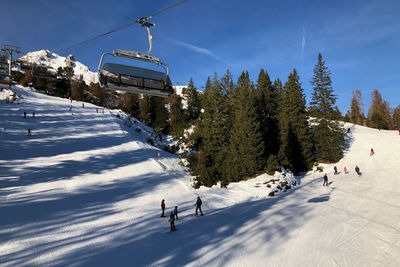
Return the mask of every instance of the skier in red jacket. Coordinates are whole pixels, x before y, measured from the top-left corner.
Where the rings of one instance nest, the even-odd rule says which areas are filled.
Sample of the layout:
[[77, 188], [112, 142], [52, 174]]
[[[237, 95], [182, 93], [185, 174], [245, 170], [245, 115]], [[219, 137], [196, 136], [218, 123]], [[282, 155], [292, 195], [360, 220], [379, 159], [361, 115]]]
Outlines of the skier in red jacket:
[[162, 213], [160, 217], [165, 217], [164, 213], [165, 209], [165, 201], [166, 200], [162, 199], [161, 204]]
[[195, 204], [196, 208], [195, 213], [196, 216], [198, 212], [199, 209], [202, 217], [203, 215], [201, 207], [202, 203], [202, 202], [200, 198], [201, 197], [198, 197]]

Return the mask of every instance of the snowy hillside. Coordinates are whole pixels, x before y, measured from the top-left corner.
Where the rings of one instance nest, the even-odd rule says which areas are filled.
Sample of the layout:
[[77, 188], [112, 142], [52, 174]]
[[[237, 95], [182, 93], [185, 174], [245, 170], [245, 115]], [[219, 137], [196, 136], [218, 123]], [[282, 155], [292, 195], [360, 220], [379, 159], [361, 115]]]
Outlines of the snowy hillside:
[[[68, 100], [39, 94], [22, 87], [13, 87], [18, 99], [12, 103], [0, 102], [0, 266], [7, 266], [219, 266], [400, 266], [400, 137], [396, 131], [380, 131], [350, 124], [349, 147], [344, 158], [336, 165], [340, 171], [346, 166], [349, 170], [348, 174], [333, 175], [333, 165], [324, 165], [330, 183], [329, 187], [322, 187], [322, 173], [310, 173], [298, 179], [299, 185], [274, 197], [267, 197], [272, 188], [266, 187], [273, 178], [265, 174], [244, 182], [230, 184], [226, 189], [217, 187], [194, 190], [191, 186], [192, 178], [180, 164], [177, 157], [147, 144], [144, 131], [135, 131], [114, 109], [96, 113], [96, 105], [72, 101], [72, 111]], [[165, 198], [167, 216], [176, 204], [180, 212], [176, 224], [177, 232], [170, 232], [168, 218], [161, 218], [160, 201]], [[194, 216], [196, 196], [202, 197], [204, 216]], [[359, 176], [353, 170], [357, 163], [363, 175]], [[368, 155], [371, 147], [376, 151], [374, 156]], [[27, 136], [27, 129], [31, 129], [32, 136]], [[23, 119], [24, 111], [29, 115]]]
[[[68, 63], [69, 59], [66, 58], [51, 52], [48, 50], [40, 50], [38, 51], [30, 52], [23, 56], [18, 59], [30, 63], [35, 63], [39, 65], [43, 64], [50, 67], [56, 71], [60, 67], [66, 67]], [[88, 85], [92, 82], [96, 83], [98, 80], [96, 72], [90, 71], [88, 67], [78, 61], [75, 61], [72, 56], [72, 60], [70, 60], [76, 78], [78, 78], [82, 75], [84, 80]]]

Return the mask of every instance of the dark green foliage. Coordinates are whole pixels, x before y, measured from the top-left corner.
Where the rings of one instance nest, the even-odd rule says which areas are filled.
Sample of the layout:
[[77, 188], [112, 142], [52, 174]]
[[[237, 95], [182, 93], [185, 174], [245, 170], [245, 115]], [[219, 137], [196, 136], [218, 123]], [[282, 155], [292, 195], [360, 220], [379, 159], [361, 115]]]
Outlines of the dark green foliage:
[[387, 101], [383, 100], [381, 95], [377, 88], [373, 90], [371, 98], [372, 98], [372, 103], [369, 109], [368, 114], [367, 125], [370, 127], [381, 129], [391, 129], [392, 121], [392, 117], [391, 119], [389, 108], [389, 104]]
[[260, 129], [262, 133], [263, 137], [263, 141], [265, 146], [264, 153], [264, 158], [267, 159], [271, 154], [277, 155], [279, 148], [279, 130], [278, 115], [279, 97], [277, 88], [273, 86], [270, 80], [268, 73], [261, 69], [257, 82], [256, 89], [256, 98], [257, 112], [259, 116], [260, 125]]
[[171, 126], [171, 133], [177, 138], [183, 136], [183, 133], [186, 125], [185, 120], [185, 114], [184, 110], [182, 106], [182, 98], [178, 95], [174, 93], [170, 98], [169, 100], [170, 106], [169, 118], [169, 122]]
[[187, 101], [186, 117], [186, 121], [190, 122], [198, 119], [200, 115], [201, 105], [199, 94], [197, 90], [194, 85], [192, 78], [191, 77], [187, 87], [183, 89], [183, 95], [186, 97]]
[[305, 97], [295, 68], [293, 72], [289, 75], [288, 80], [285, 84], [281, 94], [280, 108], [281, 112], [279, 116], [280, 120], [281, 144], [278, 156], [279, 161], [282, 166], [291, 170], [294, 174], [311, 169], [313, 160], [312, 151], [311, 135], [309, 129], [308, 119], [306, 114], [305, 103]]
[[342, 157], [345, 143], [344, 140], [344, 130], [342, 125], [337, 120], [340, 113], [335, 106], [336, 101], [336, 97], [331, 86], [330, 72], [322, 59], [321, 53], [318, 56], [318, 61], [314, 69], [314, 74], [311, 83], [314, 89], [310, 106], [311, 114], [316, 117], [312, 120], [313, 124], [313, 137], [315, 149], [315, 157], [317, 161], [324, 162], [337, 162]]
[[362, 104], [361, 99], [362, 95], [360, 90], [356, 90], [352, 92], [352, 96], [353, 95], [351, 102], [351, 107], [349, 116], [350, 122], [356, 124], [361, 125], [363, 124], [363, 120], [362, 107], [361, 109]]
[[393, 115], [393, 129], [400, 130], [400, 105], [398, 105], [395, 109]]
[[221, 84], [216, 75], [215, 75], [213, 80], [208, 78], [203, 98], [203, 107], [204, 111], [201, 115], [201, 118], [198, 129], [200, 130], [201, 142], [199, 145], [199, 149], [197, 161], [197, 165], [194, 170], [196, 177], [195, 186], [204, 185], [210, 186], [223, 179], [222, 178], [223, 164], [226, 158], [227, 147], [229, 143], [229, 128], [227, 128], [229, 124], [229, 113], [227, 110], [228, 105], [227, 104], [228, 99], [222, 89]]
[[266, 170], [267, 174], [272, 175], [274, 175], [275, 172], [279, 170], [279, 165], [277, 156], [273, 154], [272, 154], [268, 157], [267, 164], [267, 168]]
[[84, 81], [78, 81], [74, 80], [70, 82], [71, 90], [71, 98], [75, 100], [81, 101], [85, 101], [87, 100], [86, 93], [84, 93], [88, 90], [88, 86], [87, 86]]
[[225, 167], [226, 177], [228, 181], [238, 181], [255, 174], [264, 168], [266, 163], [264, 157], [264, 145], [263, 136], [260, 128], [260, 124], [255, 103], [255, 92], [254, 87], [250, 81], [248, 72], [244, 73], [238, 78], [237, 88], [234, 93], [233, 108], [233, 121], [230, 133], [229, 147]]
[[130, 116], [136, 117], [140, 117], [139, 100], [140, 95], [131, 93], [125, 93], [120, 95], [119, 96], [119, 102], [118, 104], [121, 109], [126, 112], [130, 114]]

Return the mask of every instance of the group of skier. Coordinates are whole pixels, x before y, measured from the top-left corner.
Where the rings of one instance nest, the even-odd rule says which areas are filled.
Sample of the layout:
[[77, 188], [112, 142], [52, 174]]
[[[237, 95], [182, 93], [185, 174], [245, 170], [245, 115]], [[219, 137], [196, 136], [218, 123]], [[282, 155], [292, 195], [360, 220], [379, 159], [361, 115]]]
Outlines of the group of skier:
[[[168, 221], [170, 222], [170, 231], [175, 231], [176, 229], [175, 225], [175, 221], [178, 220], [178, 206], [175, 206], [174, 210], [172, 212], [171, 210], [170, 216]], [[203, 213], [201, 208], [202, 202], [201, 198], [199, 197], [198, 196], [195, 204], [196, 208], [195, 211], [195, 215], [199, 214], [198, 213], [199, 210], [202, 217], [203, 215]], [[166, 206], [165, 204], [165, 201], [166, 200], [162, 199], [161, 204], [162, 213], [160, 217], [167, 217], [164, 215]]]

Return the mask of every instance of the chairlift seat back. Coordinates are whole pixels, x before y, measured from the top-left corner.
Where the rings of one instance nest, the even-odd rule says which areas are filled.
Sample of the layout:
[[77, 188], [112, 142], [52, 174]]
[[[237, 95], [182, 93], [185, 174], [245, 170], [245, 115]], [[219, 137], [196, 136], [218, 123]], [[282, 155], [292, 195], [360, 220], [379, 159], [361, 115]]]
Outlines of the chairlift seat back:
[[112, 63], [105, 63], [100, 73], [101, 82], [106, 89], [118, 91], [122, 91], [134, 93], [140, 93], [148, 95], [163, 97], [169, 97], [173, 92], [172, 84], [169, 77], [166, 73], [148, 69], [130, 66]]

